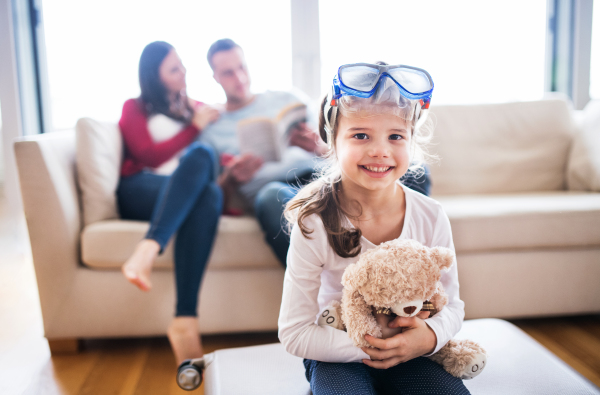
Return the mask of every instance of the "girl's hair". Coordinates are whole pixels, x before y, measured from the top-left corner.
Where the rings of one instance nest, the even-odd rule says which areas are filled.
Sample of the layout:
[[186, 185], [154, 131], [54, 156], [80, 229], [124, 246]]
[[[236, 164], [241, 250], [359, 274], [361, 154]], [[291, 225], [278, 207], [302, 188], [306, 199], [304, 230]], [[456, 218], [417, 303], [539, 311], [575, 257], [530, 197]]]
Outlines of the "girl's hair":
[[[352, 215], [343, 208], [340, 199], [340, 193], [342, 189], [341, 174], [335, 151], [335, 142], [337, 135], [339, 120], [341, 116], [354, 116], [361, 117], [384, 113], [391, 113], [404, 119], [411, 130], [411, 155], [412, 163], [407, 173], [411, 172], [417, 176], [425, 173], [422, 164], [429, 159], [436, 159], [431, 155], [425, 149], [432, 136], [433, 122], [429, 118], [419, 129], [415, 130], [414, 110], [417, 101], [391, 95], [386, 98], [389, 92], [381, 92], [368, 99], [349, 96], [345, 96], [338, 100], [338, 114], [330, 136], [325, 129], [325, 116], [323, 112], [327, 99], [327, 94], [323, 99], [320, 106], [319, 121], [319, 134], [326, 143], [328, 138], [332, 139], [329, 151], [326, 156], [326, 163], [315, 180], [299, 191], [295, 197], [286, 204], [285, 215], [290, 230], [293, 225], [297, 224], [304, 237], [309, 238], [313, 230], [308, 228], [303, 221], [312, 214], [319, 214], [327, 234], [329, 244], [339, 256], [345, 258], [357, 256], [361, 251], [360, 241], [362, 234], [361, 229], [352, 227], [345, 218], [357, 219], [361, 214], [362, 209], [358, 202], [349, 202], [358, 208], [358, 215]], [[381, 61], [377, 64], [386, 64]]]
[[174, 47], [169, 43], [162, 41], [156, 41], [147, 45], [142, 52], [139, 63], [139, 81], [141, 92], [139, 100], [149, 115], [159, 113], [180, 121], [189, 122], [193, 113], [186, 96], [184, 92], [178, 94], [175, 102], [173, 104], [168, 97], [168, 91], [161, 81], [159, 73], [160, 66], [165, 58]]

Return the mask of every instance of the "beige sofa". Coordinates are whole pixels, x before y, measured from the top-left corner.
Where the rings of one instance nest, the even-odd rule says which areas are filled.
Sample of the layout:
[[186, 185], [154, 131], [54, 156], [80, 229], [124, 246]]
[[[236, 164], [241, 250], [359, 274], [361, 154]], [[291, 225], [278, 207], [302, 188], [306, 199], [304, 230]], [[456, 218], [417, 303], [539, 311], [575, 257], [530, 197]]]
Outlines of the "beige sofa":
[[[462, 297], [466, 304], [467, 318], [494, 317], [526, 317], [600, 312], [600, 167], [595, 155], [599, 150], [600, 116], [598, 105], [580, 116], [580, 129], [576, 129], [567, 103], [557, 100], [475, 106], [442, 106], [432, 109], [437, 124], [433, 148], [441, 161], [432, 167], [433, 195], [442, 203], [451, 220], [458, 261]], [[150, 293], [143, 293], [124, 280], [119, 267], [142, 237], [149, 224], [115, 218], [113, 189], [117, 178], [114, 156], [121, 150], [117, 127], [86, 120], [78, 124], [78, 142], [75, 132], [59, 132], [24, 138], [14, 144], [42, 309], [46, 338], [51, 339], [163, 335], [174, 311], [174, 285], [171, 246], [158, 261], [152, 279], [154, 287]], [[284, 271], [266, 244], [257, 222], [252, 217], [223, 217], [200, 295], [200, 322], [202, 334], [276, 330]], [[98, 195], [110, 209], [83, 216], [82, 208]], [[94, 192], [101, 184], [89, 186], [89, 178], [103, 172], [111, 188]], [[104, 145], [106, 157], [90, 151]], [[87, 149], [80, 144], [88, 136]], [[76, 145], [80, 147], [76, 166]]]

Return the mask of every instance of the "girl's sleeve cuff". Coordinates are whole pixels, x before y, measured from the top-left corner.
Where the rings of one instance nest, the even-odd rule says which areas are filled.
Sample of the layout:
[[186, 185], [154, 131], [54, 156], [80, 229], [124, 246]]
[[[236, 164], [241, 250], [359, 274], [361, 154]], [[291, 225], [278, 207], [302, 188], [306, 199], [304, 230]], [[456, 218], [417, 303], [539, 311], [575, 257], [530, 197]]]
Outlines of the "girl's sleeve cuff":
[[430, 329], [434, 332], [436, 336], [437, 342], [436, 346], [433, 352], [428, 354], [424, 354], [423, 356], [427, 357], [432, 355], [438, 352], [448, 341], [447, 335], [443, 329], [443, 326], [433, 317], [424, 320]]

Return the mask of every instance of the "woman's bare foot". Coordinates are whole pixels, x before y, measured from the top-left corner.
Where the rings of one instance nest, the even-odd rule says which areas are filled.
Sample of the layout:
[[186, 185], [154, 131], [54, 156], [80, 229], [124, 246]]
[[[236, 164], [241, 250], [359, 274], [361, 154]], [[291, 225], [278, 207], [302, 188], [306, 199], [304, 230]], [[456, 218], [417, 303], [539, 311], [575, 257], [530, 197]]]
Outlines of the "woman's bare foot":
[[199, 329], [197, 317], [185, 317], [175, 317], [167, 330], [167, 335], [174, 353], [177, 365], [181, 364], [185, 360], [203, 357], [203, 352], [200, 340]]
[[122, 271], [127, 280], [135, 285], [143, 291], [149, 291], [151, 288], [151, 283], [149, 279], [153, 264], [160, 250], [160, 245], [155, 240], [147, 239], [143, 239], [137, 246], [134, 252], [122, 267]]

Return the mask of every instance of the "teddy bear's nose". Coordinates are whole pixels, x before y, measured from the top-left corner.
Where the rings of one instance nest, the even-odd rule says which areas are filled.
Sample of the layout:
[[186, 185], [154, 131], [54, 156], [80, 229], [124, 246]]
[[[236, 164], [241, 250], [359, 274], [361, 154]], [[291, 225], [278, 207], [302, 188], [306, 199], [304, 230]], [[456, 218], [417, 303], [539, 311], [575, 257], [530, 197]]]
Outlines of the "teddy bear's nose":
[[400, 302], [394, 305], [391, 309], [396, 315], [406, 317], [411, 317], [417, 314], [421, 309], [423, 305], [423, 300], [411, 300], [407, 301]]
[[403, 309], [405, 313], [410, 315], [411, 314], [416, 310], [416, 307], [414, 306], [408, 306]]

